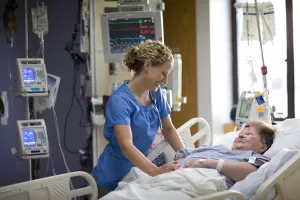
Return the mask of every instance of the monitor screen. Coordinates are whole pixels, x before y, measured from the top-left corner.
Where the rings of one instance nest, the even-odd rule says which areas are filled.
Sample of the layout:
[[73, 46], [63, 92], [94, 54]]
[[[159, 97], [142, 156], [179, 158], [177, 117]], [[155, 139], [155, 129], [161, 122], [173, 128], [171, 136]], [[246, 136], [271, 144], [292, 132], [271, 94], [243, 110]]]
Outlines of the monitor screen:
[[34, 129], [24, 129], [22, 130], [24, 145], [26, 147], [32, 147], [36, 146], [36, 141]]
[[239, 117], [244, 118], [246, 117], [246, 114], [248, 110], [248, 101], [244, 100], [243, 99], [240, 105], [240, 108]]
[[118, 19], [110, 19], [108, 20], [109, 30], [110, 49], [110, 53], [121, 53], [125, 52], [126, 49], [133, 45], [137, 46], [141, 43], [147, 40], [152, 39], [150, 40], [155, 40], [155, 28], [154, 17], [150, 18], [140, 18]]
[[27, 68], [22, 68], [22, 75], [24, 83], [25, 84], [30, 84], [35, 82], [35, 78], [34, 69], [30, 67], [25, 67]]
[[124, 53], [126, 49], [133, 45], [137, 46], [147, 40], [157, 40], [163, 42], [163, 32], [162, 11], [145, 11], [141, 12], [137, 11], [135, 12], [126, 12], [106, 13], [101, 15], [101, 23], [102, 37], [104, 58], [105, 62], [122, 62], [123, 53]]

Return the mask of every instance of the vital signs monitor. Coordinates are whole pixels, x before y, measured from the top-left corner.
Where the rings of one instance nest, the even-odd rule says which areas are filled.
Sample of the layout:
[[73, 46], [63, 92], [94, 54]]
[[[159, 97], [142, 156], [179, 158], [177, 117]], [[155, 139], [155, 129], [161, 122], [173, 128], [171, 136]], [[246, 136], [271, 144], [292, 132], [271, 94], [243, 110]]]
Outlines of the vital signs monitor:
[[47, 74], [45, 64], [43, 59], [37, 58], [18, 58], [17, 61], [18, 66], [19, 82], [19, 89], [18, 94], [21, 96], [46, 96], [48, 95], [48, 91]]
[[161, 11], [138, 11], [134, 12], [124, 12], [106, 13], [101, 15], [102, 40], [103, 44], [104, 59], [106, 63], [113, 62], [117, 62], [121, 63], [123, 54], [127, 48], [133, 45], [137, 46], [147, 40], [155, 40], [163, 42], [163, 19]]
[[29, 159], [42, 158], [49, 157], [49, 145], [48, 140], [47, 131], [44, 120], [42, 119], [37, 119], [33, 120], [21, 120], [17, 121], [18, 128], [17, 139], [17, 148], [19, 156], [22, 159]]

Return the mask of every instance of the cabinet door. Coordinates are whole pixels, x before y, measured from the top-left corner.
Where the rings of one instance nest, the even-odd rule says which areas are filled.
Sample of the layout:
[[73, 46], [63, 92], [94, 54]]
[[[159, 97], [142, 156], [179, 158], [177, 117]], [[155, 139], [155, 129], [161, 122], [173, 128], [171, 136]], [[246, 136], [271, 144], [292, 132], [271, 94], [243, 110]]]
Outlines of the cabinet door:
[[165, 44], [171, 48], [174, 53], [180, 53], [182, 56], [182, 96], [187, 98], [187, 104], [182, 104], [182, 108], [180, 112], [172, 112], [171, 114], [172, 120], [176, 128], [180, 126], [190, 119], [197, 116], [197, 77], [196, 46], [196, 21], [195, 0], [164, 0], [166, 8], [163, 13], [164, 21], [164, 38]]

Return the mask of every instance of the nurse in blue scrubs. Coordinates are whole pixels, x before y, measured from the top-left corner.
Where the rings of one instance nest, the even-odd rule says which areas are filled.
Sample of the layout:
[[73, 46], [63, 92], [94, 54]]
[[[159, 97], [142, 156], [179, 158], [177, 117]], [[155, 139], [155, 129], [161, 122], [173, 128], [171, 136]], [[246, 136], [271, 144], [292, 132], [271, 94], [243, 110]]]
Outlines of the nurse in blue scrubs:
[[135, 166], [150, 176], [154, 176], [175, 170], [179, 167], [176, 162], [171, 162], [159, 167], [150, 162], [146, 157], [158, 131], [159, 127], [161, 127], [163, 135], [175, 151], [182, 149], [184, 146], [170, 118], [170, 109], [164, 97], [160, 86], [168, 82], [168, 75], [171, 71], [173, 66], [173, 55], [169, 48], [157, 41], [147, 41], [138, 47], [134, 46], [129, 48], [124, 55], [123, 63], [127, 66], [129, 70], [134, 72], [133, 78], [129, 83], [125, 83], [111, 95], [106, 105], [106, 121], [104, 127], [104, 137], [108, 140], [109, 144], [105, 147], [104, 151], [99, 158], [98, 163], [93, 170], [93, 174], [99, 188], [99, 196], [102, 196], [115, 189], [119, 181]]

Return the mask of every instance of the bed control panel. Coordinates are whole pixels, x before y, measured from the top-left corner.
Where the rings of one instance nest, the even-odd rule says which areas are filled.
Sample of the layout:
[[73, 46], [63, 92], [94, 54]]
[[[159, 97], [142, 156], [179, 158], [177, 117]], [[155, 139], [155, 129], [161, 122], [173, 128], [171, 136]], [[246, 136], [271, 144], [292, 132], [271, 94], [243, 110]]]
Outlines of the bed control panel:
[[167, 163], [167, 161], [166, 163], [167, 159], [165, 153], [162, 153], [158, 155], [152, 162], [154, 164], [158, 167], [159, 167]]

